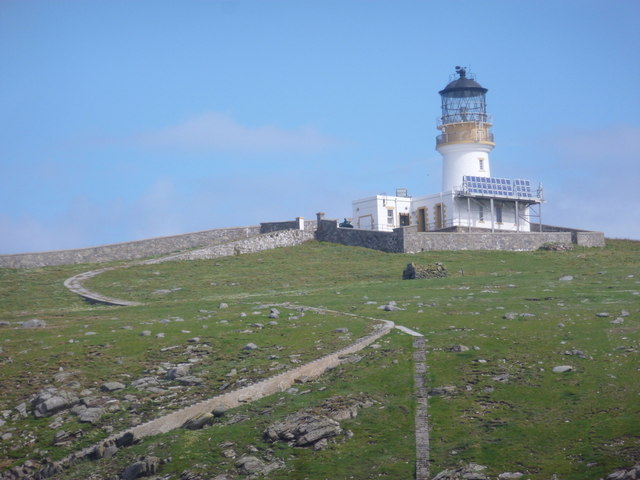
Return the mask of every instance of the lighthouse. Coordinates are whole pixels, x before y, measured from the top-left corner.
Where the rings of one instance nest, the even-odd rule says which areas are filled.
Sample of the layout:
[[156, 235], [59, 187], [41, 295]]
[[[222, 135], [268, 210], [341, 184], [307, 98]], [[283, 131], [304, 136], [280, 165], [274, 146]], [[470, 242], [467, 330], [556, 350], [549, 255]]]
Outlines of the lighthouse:
[[493, 232], [497, 231], [530, 232], [534, 217], [540, 226], [540, 207], [543, 201], [541, 186], [534, 190], [529, 180], [492, 177], [489, 156], [495, 146], [490, 117], [487, 113], [486, 96], [488, 90], [479, 84], [466, 68], [458, 66], [455, 70], [455, 75], [439, 93], [441, 101], [441, 114], [437, 126], [440, 133], [436, 138], [436, 150], [442, 155], [442, 177], [441, 192], [413, 197], [404, 188], [396, 189], [395, 195], [381, 194], [353, 201], [353, 222], [356, 229], [384, 231], [392, 231], [397, 228], [410, 227], [418, 232], [446, 231], [451, 232]]
[[443, 165], [442, 172], [442, 192], [455, 190], [461, 188], [463, 176], [490, 177], [490, 169], [489, 154], [495, 146], [491, 129], [491, 125], [486, 109], [486, 94], [488, 90], [468, 76], [465, 68], [457, 66], [456, 71], [458, 77], [449, 83], [443, 90], [439, 91], [441, 97], [442, 113], [438, 127], [442, 132], [436, 139], [436, 148], [442, 156]]

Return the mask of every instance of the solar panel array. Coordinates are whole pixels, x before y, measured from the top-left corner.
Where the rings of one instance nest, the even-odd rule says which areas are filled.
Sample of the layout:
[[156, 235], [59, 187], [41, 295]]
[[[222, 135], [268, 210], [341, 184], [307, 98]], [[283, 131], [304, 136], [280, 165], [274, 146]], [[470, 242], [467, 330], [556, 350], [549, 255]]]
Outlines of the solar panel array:
[[470, 176], [464, 176], [463, 181], [464, 189], [466, 193], [474, 195], [498, 197], [525, 198], [538, 198], [531, 192], [531, 185], [529, 180], [516, 179], [514, 180], [501, 178]]

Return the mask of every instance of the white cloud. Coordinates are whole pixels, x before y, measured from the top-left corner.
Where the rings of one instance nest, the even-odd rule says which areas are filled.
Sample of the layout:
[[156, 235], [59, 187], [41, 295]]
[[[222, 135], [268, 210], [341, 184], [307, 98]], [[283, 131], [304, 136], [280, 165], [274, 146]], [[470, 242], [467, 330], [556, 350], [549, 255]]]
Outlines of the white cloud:
[[339, 145], [339, 141], [311, 127], [305, 127], [297, 129], [285, 129], [272, 125], [253, 127], [242, 125], [228, 115], [215, 112], [209, 112], [192, 118], [182, 123], [154, 131], [145, 132], [134, 135], [129, 140], [136, 145], [148, 148], [167, 148], [192, 151], [225, 151], [257, 153], [316, 151]]

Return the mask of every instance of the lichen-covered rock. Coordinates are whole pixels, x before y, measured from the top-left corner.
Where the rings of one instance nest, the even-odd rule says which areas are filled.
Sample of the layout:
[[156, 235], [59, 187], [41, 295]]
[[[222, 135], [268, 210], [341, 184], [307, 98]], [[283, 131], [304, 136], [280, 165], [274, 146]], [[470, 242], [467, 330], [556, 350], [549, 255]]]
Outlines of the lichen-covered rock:
[[39, 392], [31, 402], [35, 418], [40, 418], [50, 416], [62, 410], [68, 409], [79, 403], [80, 399], [73, 393], [68, 391], [58, 389], [53, 387], [49, 387]]
[[421, 265], [417, 265], [414, 263], [409, 263], [403, 272], [403, 279], [414, 279], [437, 278], [447, 277], [448, 273], [446, 267], [440, 261], [433, 264]]
[[284, 420], [275, 423], [271, 425], [265, 430], [264, 435], [267, 440], [273, 442], [280, 440], [290, 442], [296, 446], [311, 446], [320, 440], [334, 437], [342, 433], [342, 429], [337, 421], [323, 415], [316, 415], [305, 412], [300, 412], [287, 416]]

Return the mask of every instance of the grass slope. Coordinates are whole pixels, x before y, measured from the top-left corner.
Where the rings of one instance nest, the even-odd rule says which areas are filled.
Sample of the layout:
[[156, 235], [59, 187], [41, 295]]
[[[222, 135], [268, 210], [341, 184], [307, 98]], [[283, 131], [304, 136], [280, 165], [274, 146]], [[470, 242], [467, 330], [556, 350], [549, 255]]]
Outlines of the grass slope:
[[[594, 479], [640, 460], [640, 376], [637, 359], [640, 340], [640, 243], [628, 241], [609, 241], [605, 249], [579, 249], [563, 252], [429, 252], [413, 255], [387, 254], [371, 250], [312, 242], [296, 247], [207, 261], [175, 262], [110, 271], [87, 282], [88, 288], [114, 297], [145, 302], [141, 307], [109, 307], [86, 304], [61, 286], [65, 278], [94, 267], [70, 266], [25, 270], [0, 270], [0, 320], [13, 322], [0, 327], [0, 412], [7, 411], [0, 433], [13, 435], [0, 443], [0, 468], [7, 468], [28, 458], [58, 457], [120, 429], [213, 394], [226, 384], [242, 385], [334, 350], [369, 331], [372, 323], [362, 319], [282, 309], [277, 325], [270, 325], [264, 304], [290, 302], [391, 320], [424, 333], [427, 339], [428, 389], [448, 386], [450, 394], [430, 398], [432, 473], [470, 461], [486, 465], [490, 475], [519, 470], [532, 479]], [[272, 479], [377, 478], [411, 478], [414, 473], [413, 391], [411, 338], [396, 331], [379, 341], [380, 349], [367, 349], [362, 362], [340, 366], [316, 381], [298, 388], [306, 393], [276, 395], [230, 412], [225, 419], [201, 431], [182, 430], [146, 440], [107, 461], [80, 464], [64, 478], [104, 478], [120, 471], [137, 455], [153, 453], [173, 460], [162, 467], [163, 474], [178, 478], [184, 469], [210, 476], [234, 469], [234, 460], [222, 455], [227, 441], [240, 456], [256, 448], [258, 457], [283, 459], [287, 466], [268, 475]], [[363, 393], [377, 402], [341, 425], [354, 436], [320, 452], [263, 442], [261, 433], [268, 424], [302, 408], [316, 408], [326, 399]], [[47, 385], [58, 385], [52, 378], [62, 368], [71, 373], [77, 389], [91, 389], [99, 396], [99, 386], [107, 380], [123, 380], [129, 387], [112, 395], [119, 406], [94, 425], [79, 422], [72, 414], [59, 415], [60, 424], [52, 427], [53, 419], [16, 418], [14, 408]], [[159, 373], [158, 366], [183, 362], [200, 355], [192, 370], [205, 381], [202, 386], [170, 386], [174, 395], [153, 394], [130, 386], [131, 380]], [[444, 279], [401, 281], [401, 271], [408, 262], [427, 263], [443, 261], [451, 275]], [[52, 447], [52, 436], [60, 430], [79, 433], [71, 445]], [[32, 318], [48, 321], [45, 329], [24, 330], [14, 323]], [[392, 299], [404, 310], [386, 313], [377, 308]], [[562, 374], [551, 372], [556, 365], [571, 365], [575, 370]], [[241, 349], [249, 341], [261, 348], [248, 354]], [[460, 354], [449, 350], [457, 344], [470, 348]], [[195, 335], [205, 353], [192, 350]], [[349, 327], [349, 336], [334, 333], [338, 327]], [[140, 331], [149, 330], [153, 335], [141, 338]], [[585, 355], [564, 355], [577, 349]], [[610, 323], [619, 316], [624, 323]], [[559, 280], [569, 274], [574, 280]]]

